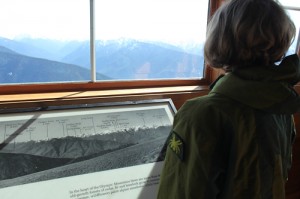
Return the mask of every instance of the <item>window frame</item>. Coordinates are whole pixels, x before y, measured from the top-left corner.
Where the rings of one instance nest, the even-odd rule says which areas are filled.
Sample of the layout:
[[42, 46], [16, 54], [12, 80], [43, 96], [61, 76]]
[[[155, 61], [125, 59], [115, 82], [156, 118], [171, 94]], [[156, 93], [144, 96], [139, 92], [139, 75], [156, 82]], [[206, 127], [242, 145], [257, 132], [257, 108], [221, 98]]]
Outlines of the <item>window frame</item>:
[[[295, 38], [296, 46], [296, 52], [295, 52], [300, 58], [300, 28], [299, 30], [295, 30], [298, 31], [298, 38]], [[291, 10], [295, 11], [300, 12], [300, 8], [298, 5], [297, 7], [293, 6], [282, 6], [287, 10]], [[300, 82], [298, 82], [298, 84], [294, 86], [294, 87], [298, 94], [300, 94]]]

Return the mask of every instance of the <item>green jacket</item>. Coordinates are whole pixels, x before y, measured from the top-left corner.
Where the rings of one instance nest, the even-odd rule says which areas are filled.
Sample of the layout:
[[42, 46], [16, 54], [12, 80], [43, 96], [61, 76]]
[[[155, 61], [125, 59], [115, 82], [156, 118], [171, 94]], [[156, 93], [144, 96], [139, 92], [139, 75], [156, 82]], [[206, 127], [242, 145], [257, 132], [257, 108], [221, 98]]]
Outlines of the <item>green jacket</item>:
[[178, 111], [174, 119], [173, 129], [167, 141], [167, 148], [163, 171], [161, 177], [157, 199], [285, 199], [284, 189], [291, 163], [292, 144], [295, 137], [295, 129], [292, 114], [300, 111], [300, 98], [292, 86], [300, 80], [300, 67], [298, 55], [288, 56], [279, 66], [267, 67], [263, 68], [257, 67], [245, 68], [228, 74], [218, 80], [208, 95], [189, 100]]

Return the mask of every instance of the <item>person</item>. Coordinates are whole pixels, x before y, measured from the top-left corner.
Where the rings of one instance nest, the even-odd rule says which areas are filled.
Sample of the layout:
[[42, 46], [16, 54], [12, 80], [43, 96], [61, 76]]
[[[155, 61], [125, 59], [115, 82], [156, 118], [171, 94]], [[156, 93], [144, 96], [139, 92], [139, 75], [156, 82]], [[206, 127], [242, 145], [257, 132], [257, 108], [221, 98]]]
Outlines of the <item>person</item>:
[[295, 125], [293, 119], [293, 114], [300, 111], [300, 97], [292, 87], [300, 80], [300, 70], [299, 57], [295, 55], [285, 56], [288, 49], [294, 39], [296, 30], [295, 26], [281, 5], [273, 0], [232, 0], [220, 7], [213, 16], [208, 25], [204, 53], [206, 64], [212, 67], [224, 69], [225, 74], [216, 80], [212, 85], [210, 91], [207, 95], [188, 100], [184, 104], [175, 115], [172, 130], [166, 143], [167, 147], [166, 154], [158, 188], [157, 199], [285, 199], [285, 185], [291, 165], [291, 157], [293, 141], [295, 137]]

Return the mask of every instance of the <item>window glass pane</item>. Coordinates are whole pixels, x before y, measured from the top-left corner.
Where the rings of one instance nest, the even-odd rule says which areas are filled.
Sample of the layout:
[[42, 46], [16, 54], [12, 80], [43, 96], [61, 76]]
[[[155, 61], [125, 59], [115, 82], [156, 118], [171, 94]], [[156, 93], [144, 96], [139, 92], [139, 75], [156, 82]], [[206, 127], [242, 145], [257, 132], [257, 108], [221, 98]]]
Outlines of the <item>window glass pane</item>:
[[300, 0], [278, 0], [283, 6], [296, 7], [300, 8], [299, 1]]
[[90, 79], [89, 56], [89, 51], [81, 58], [86, 60], [87, 64], [83, 66], [76, 64], [76, 53], [81, 50], [85, 52], [85, 49], [89, 49], [89, 0], [2, 0], [0, 8], [0, 24], [1, 28], [0, 35], [0, 84], [15, 83], [52, 82], [75, 81], [86, 81]]
[[203, 58], [203, 45], [205, 38], [208, 8], [208, 0], [111, 0], [107, 1], [95, 0], [96, 51], [96, 71], [114, 80], [119, 80], [128, 79], [132, 80], [139, 79], [146, 79], [201, 78], [203, 74], [204, 59]]
[[295, 54], [297, 50], [297, 43], [299, 46], [298, 38], [299, 40], [299, 34], [298, 36], [300, 29], [300, 11], [292, 10], [287, 10], [296, 27], [296, 36], [294, 40], [294, 41], [289, 49], [287, 54]]

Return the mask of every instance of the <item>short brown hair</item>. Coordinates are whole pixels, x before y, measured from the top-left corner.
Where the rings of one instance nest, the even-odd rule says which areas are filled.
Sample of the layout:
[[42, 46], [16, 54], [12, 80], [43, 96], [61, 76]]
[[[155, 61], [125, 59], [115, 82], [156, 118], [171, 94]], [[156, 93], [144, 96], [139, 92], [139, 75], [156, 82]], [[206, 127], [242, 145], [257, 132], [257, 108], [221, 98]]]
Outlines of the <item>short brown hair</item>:
[[296, 30], [295, 26], [285, 11], [284, 8], [273, 0], [232, 0], [220, 7], [213, 16], [208, 25], [206, 43], [205, 41], [204, 54], [206, 63], [217, 68], [232, 68], [256, 65], [270, 65], [280, 60], [285, 54], [294, 39]]

